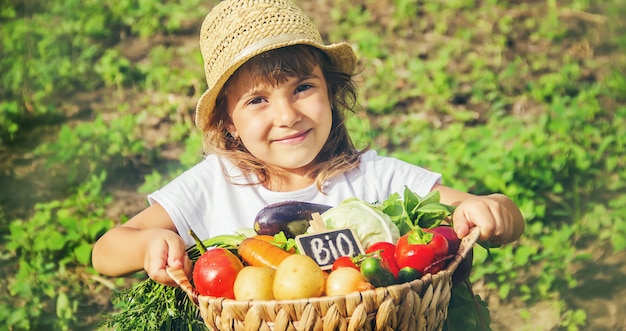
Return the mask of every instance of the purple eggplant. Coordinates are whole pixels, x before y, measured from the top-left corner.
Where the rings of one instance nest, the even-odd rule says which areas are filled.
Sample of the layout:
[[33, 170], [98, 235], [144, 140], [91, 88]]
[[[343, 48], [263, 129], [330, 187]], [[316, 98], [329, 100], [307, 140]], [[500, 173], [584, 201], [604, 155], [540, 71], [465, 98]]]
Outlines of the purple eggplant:
[[312, 213], [322, 213], [331, 208], [331, 206], [301, 201], [286, 201], [269, 205], [263, 208], [256, 216], [254, 224], [254, 229], [258, 234], [267, 235], [275, 235], [282, 230], [287, 238], [294, 238], [298, 235], [305, 233], [309, 227], [309, 222], [312, 218]]

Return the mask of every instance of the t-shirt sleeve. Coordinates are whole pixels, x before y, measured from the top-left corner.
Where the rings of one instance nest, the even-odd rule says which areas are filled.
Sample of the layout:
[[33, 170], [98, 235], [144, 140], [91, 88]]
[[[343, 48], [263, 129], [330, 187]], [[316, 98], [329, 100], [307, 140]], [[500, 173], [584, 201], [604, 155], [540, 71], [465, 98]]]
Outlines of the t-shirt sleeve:
[[[196, 235], [203, 240], [221, 234], [234, 234], [239, 229], [252, 227], [255, 215], [263, 207], [265, 202], [251, 185], [233, 185], [232, 181], [238, 180], [243, 182], [242, 178], [238, 177], [239, 173], [230, 163], [226, 163], [213, 154], [183, 173], [158, 190], [149, 195], [148, 199], [150, 203], [159, 203], [169, 215], [179, 234], [187, 245], [194, 245], [194, 240], [189, 234], [189, 230], [193, 230]], [[224, 169], [236, 177], [227, 177], [223, 174]]]
[[147, 197], [150, 204], [157, 203], [161, 205], [169, 215], [173, 222], [179, 234], [187, 245], [191, 245], [195, 242], [189, 234], [189, 230], [193, 230], [200, 238], [207, 238], [210, 234], [210, 229], [207, 222], [202, 222], [208, 218], [206, 204], [211, 201], [210, 194], [206, 189], [206, 183], [211, 181], [208, 177], [209, 172], [205, 168], [207, 163], [201, 162], [180, 175], [160, 189], [154, 192]]

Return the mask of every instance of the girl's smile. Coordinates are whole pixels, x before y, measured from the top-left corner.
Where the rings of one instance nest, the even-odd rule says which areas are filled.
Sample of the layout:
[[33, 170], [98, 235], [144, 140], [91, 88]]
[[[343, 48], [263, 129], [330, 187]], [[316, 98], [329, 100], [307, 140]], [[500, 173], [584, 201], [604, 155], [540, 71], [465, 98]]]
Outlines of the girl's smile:
[[246, 75], [240, 75], [227, 95], [227, 104], [232, 123], [229, 129], [235, 136], [239, 137], [249, 152], [261, 161], [282, 170], [287, 174], [306, 174], [308, 167], [319, 153], [327, 140], [332, 126], [332, 115], [326, 82], [319, 65], [310, 74], [303, 77], [288, 77], [284, 80], [275, 81], [245, 81]]
[[289, 144], [297, 144], [304, 140], [307, 137], [309, 132], [311, 132], [311, 129], [305, 131], [294, 134], [286, 137], [273, 140], [273, 142]]

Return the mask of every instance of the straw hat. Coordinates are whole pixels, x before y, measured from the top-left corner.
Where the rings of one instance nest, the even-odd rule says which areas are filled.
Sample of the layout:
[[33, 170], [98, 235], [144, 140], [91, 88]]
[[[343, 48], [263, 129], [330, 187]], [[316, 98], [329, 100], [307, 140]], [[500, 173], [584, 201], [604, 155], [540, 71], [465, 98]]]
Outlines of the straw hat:
[[287, 46], [301, 44], [314, 46], [328, 54], [332, 61], [343, 73], [352, 74], [356, 66], [356, 57], [350, 45], [344, 42], [335, 44], [325, 45], [316, 27], [303, 11], [290, 0], [225, 0], [216, 5], [206, 17], [201, 27], [200, 38], [200, 47], [203, 58], [208, 89], [199, 99], [196, 110], [196, 125], [203, 131], [207, 128], [210, 115], [215, 106], [216, 97], [230, 76], [249, 59], [263, 52]]

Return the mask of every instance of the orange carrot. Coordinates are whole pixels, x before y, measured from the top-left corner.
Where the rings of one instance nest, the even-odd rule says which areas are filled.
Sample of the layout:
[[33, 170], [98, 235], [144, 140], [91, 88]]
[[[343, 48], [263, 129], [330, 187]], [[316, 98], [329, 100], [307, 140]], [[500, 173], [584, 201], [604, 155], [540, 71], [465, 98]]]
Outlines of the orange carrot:
[[246, 262], [248, 265], [257, 266], [264, 266], [276, 269], [281, 262], [287, 257], [291, 255], [291, 254], [265, 240], [250, 237], [243, 240], [238, 247], [238, 253], [242, 260]]
[[[277, 242], [274, 236], [270, 235], [260, 235], [258, 234], [252, 237], [254, 238], [266, 241], [271, 243], [279, 247], [285, 243], [283, 242]], [[296, 248], [294, 247], [293, 247], [288, 250], [284, 249], [285, 248], [283, 245], [282, 249], [287, 251], [287, 252], [292, 254], [296, 252]]]
[[258, 234], [253, 237], [254, 238], [262, 240], [269, 242], [273, 242], [274, 240], [274, 236], [268, 235], [258, 235]]

